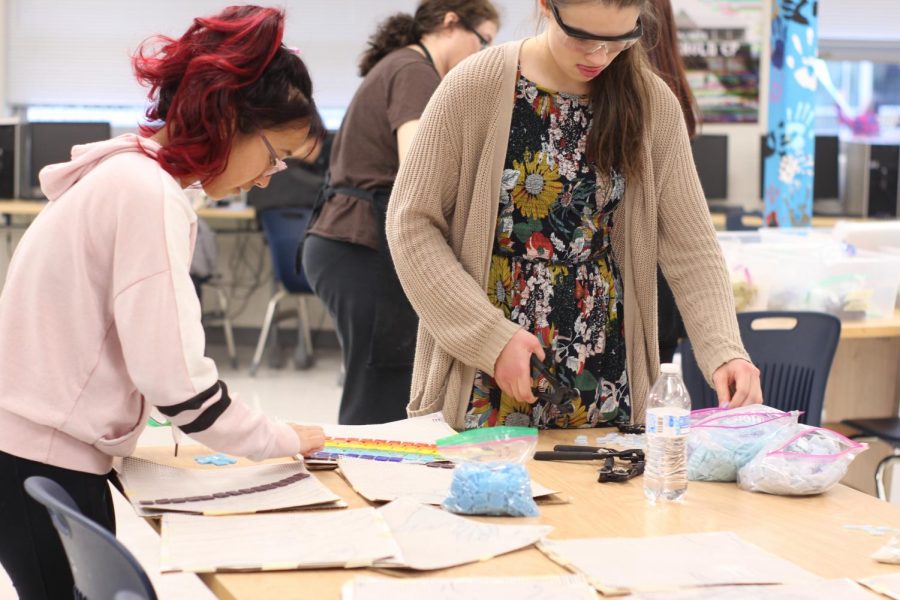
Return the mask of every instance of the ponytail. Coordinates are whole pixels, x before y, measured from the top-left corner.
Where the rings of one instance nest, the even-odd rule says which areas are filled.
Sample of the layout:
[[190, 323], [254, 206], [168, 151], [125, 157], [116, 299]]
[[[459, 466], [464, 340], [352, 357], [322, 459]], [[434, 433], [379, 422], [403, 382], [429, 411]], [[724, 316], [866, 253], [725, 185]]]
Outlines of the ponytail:
[[376, 32], [368, 41], [368, 47], [360, 59], [359, 68], [359, 75], [364, 78], [380, 60], [395, 50], [418, 42], [422, 35], [415, 18], [411, 14], [399, 13], [390, 17], [380, 24]]
[[499, 24], [499, 15], [491, 0], [420, 0], [414, 15], [399, 13], [392, 16], [380, 23], [375, 33], [368, 41], [368, 45], [359, 62], [359, 75], [365, 77], [378, 62], [393, 51], [419, 42], [424, 35], [437, 31], [442, 28], [447, 14], [452, 12], [475, 28], [486, 20]]

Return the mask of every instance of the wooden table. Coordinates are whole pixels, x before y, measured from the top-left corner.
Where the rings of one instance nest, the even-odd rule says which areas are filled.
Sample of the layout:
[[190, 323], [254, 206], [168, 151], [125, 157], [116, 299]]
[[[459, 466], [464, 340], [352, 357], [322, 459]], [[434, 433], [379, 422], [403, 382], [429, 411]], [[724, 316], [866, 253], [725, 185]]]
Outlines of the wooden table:
[[[833, 227], [838, 221], [862, 221], [867, 219], [860, 217], [836, 216], [812, 216], [811, 227]], [[724, 230], [726, 226], [726, 214], [722, 212], [712, 212], [711, 215], [713, 223], [716, 229]], [[754, 215], [743, 215], [742, 222], [745, 226], [757, 228], [763, 226], [763, 219]]]
[[[197, 213], [201, 218], [215, 220], [246, 221], [251, 221], [255, 219], [256, 213], [254, 207], [243, 206], [235, 208], [225, 207], [206, 207], [198, 209]], [[1, 199], [0, 204], [0, 215], [35, 217], [47, 203], [42, 200], [37, 200]]]
[[[826, 578], [859, 578], [898, 571], [898, 567], [878, 563], [868, 557], [889, 539], [843, 528], [848, 524], [869, 524], [900, 528], [900, 508], [840, 485], [820, 497], [790, 498], [743, 492], [732, 483], [691, 483], [685, 504], [650, 507], [643, 498], [641, 478], [620, 484], [597, 484], [597, 464], [532, 461], [528, 467], [534, 479], [559, 491], [570, 503], [541, 506], [541, 517], [531, 519], [483, 518], [479, 520], [507, 524], [542, 523], [556, 527], [550, 537], [559, 539], [601, 536], [655, 536], [692, 532], [735, 531], [743, 538]], [[334, 569], [262, 573], [209, 574], [201, 577], [218, 597], [231, 599], [292, 598], [340, 599], [341, 584], [358, 575], [380, 575], [375, 571]], [[394, 572], [395, 576], [415, 577], [560, 575], [566, 571], [532, 547], [482, 562], [434, 572]], [[169, 464], [197, 467], [192, 457], [209, 451], [198, 447], [188, 447], [174, 460], [169, 447], [140, 449], [135, 455]], [[317, 476], [352, 507], [368, 506], [335, 472], [318, 472]], [[586, 430], [541, 432], [541, 448], [550, 449], [554, 443], [572, 443], [576, 434], [586, 434]], [[605, 430], [589, 430], [589, 441]], [[715, 557], [697, 557], [698, 562]]]

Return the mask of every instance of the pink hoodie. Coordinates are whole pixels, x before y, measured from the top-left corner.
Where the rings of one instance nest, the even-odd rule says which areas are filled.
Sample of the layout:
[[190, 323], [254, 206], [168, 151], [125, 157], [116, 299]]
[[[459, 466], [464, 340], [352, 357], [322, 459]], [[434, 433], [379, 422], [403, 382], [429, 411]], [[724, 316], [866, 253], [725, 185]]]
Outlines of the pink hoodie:
[[188, 272], [196, 233], [196, 216], [177, 181], [138, 148], [139, 143], [152, 154], [160, 145], [131, 134], [105, 141], [72, 148], [72, 162], [45, 167], [40, 174], [42, 188], [50, 201], [25, 233], [14, 254], [0, 300], [0, 450], [24, 458], [75, 470], [101, 474], [110, 471], [113, 457], [131, 454], [153, 404], [184, 432], [213, 449], [259, 460], [298, 453], [299, 439], [287, 424], [275, 423], [228, 394], [212, 360], [204, 357], [205, 340], [201, 322], [201, 309]]

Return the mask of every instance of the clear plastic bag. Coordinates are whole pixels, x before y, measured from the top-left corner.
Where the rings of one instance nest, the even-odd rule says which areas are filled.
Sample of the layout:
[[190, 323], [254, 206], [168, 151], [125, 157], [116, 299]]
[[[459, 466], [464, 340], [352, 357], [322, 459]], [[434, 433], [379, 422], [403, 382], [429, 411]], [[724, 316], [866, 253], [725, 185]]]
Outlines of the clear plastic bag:
[[761, 404], [733, 409], [707, 409], [692, 412], [692, 425], [688, 440], [688, 479], [694, 481], [736, 481], [738, 470], [755, 457], [769, 439], [786, 426], [797, 423], [799, 412], [787, 413]]
[[738, 471], [738, 484], [743, 490], [781, 495], [813, 495], [826, 492], [843, 478], [849, 465], [856, 456], [868, 448], [866, 444], [857, 442], [828, 429], [797, 424], [781, 431], [767, 443], [757, 456]]
[[470, 430], [463, 433], [438, 440], [437, 444], [440, 455], [456, 463], [449, 495], [442, 504], [445, 509], [455, 513], [464, 514], [522, 516], [534, 517], [540, 513], [533, 498], [530, 479], [524, 464], [533, 457], [537, 445], [538, 435], [537, 429], [518, 427], [491, 427]]

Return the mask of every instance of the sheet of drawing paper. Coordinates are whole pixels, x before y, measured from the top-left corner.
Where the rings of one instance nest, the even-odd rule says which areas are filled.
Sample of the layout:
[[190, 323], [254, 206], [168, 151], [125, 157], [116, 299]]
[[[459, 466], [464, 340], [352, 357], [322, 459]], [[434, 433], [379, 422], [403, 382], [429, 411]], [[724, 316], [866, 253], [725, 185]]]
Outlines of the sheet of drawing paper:
[[404, 580], [386, 578], [358, 577], [344, 585], [342, 600], [453, 600], [500, 600], [504, 599], [527, 600], [598, 600], [598, 594], [585, 580], [576, 576], [561, 576], [557, 577], [531, 577], [431, 578]]
[[306, 470], [302, 463], [296, 462], [210, 469], [179, 468], [130, 457], [123, 460], [120, 478], [131, 502], [139, 514], [145, 514], [149, 511], [164, 511], [209, 514], [238, 514], [316, 506], [340, 502], [340, 498]]
[[626, 538], [590, 538], [563, 540], [545, 540], [538, 547], [560, 564], [586, 576], [604, 593], [617, 590], [654, 590], [701, 586], [744, 584], [795, 583], [819, 580], [816, 576], [796, 565], [743, 540], [733, 532], [714, 532], [656, 537]]
[[[372, 502], [389, 502], [402, 497], [408, 497], [425, 504], [440, 505], [448, 495], [453, 477], [453, 469], [433, 468], [421, 464], [384, 462], [355, 458], [341, 457], [338, 462], [342, 474], [355, 491]], [[532, 496], [537, 497], [549, 495], [557, 492], [531, 480]]]
[[878, 600], [878, 597], [867, 591], [858, 584], [848, 579], [843, 579], [797, 584], [760, 586], [755, 585], [700, 588], [688, 590], [645, 593], [629, 596], [627, 600], [796, 600]]
[[420, 570], [429, 570], [445, 568], [483, 560], [532, 545], [552, 531], [553, 526], [535, 525], [499, 525], [491, 523], [483, 523], [416, 502], [404, 497], [378, 509], [387, 523], [400, 549], [399, 558], [377, 561], [376, 567], [404, 567]]
[[333, 437], [384, 440], [433, 444], [436, 440], [458, 433], [447, 424], [440, 412], [439, 412], [428, 415], [381, 424], [371, 425], [344, 425], [322, 424], [326, 436]]
[[871, 577], [858, 580], [867, 587], [877, 592], [894, 600], [900, 600], [900, 572], [890, 574]]
[[303, 568], [348, 567], [368, 566], [380, 559], [396, 556], [399, 550], [382, 515], [371, 507], [341, 511], [277, 513], [214, 517], [168, 513], [162, 517], [161, 567], [166, 571], [210, 572], [236, 570], [283, 570]]

